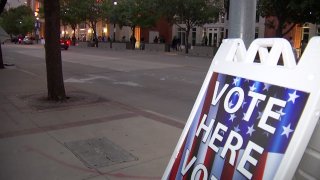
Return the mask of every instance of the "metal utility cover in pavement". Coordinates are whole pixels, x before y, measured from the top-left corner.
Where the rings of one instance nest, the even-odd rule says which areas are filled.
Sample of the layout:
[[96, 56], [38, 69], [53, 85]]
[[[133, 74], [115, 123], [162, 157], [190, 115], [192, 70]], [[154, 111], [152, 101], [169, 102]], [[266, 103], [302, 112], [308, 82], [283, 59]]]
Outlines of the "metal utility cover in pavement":
[[113, 143], [103, 136], [102, 138], [95, 138], [86, 140], [74, 141], [65, 143], [66, 147], [72, 151], [81, 161], [83, 161], [86, 166], [90, 168], [99, 168], [125, 162], [128, 162], [137, 160], [139, 159], [135, 157], [128, 152]]

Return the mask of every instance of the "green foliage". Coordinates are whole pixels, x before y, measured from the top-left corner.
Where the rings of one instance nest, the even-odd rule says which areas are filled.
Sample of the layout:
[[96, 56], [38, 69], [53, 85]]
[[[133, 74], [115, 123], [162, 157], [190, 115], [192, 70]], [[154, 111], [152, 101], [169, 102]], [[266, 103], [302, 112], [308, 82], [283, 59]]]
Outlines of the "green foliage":
[[216, 0], [162, 0], [164, 1], [158, 0], [162, 5], [160, 8], [162, 15], [172, 22], [178, 25], [184, 23], [188, 27], [201, 26], [207, 23], [211, 23], [216, 21], [219, 15], [219, 13], [223, 11], [223, 2]]
[[[125, 26], [129, 26], [133, 28], [136, 26], [145, 27], [150, 27], [154, 25], [156, 21], [159, 17], [158, 9], [158, 5], [159, 5], [157, 0], [98, 0], [61, 0], [61, 17], [63, 24], [68, 25], [77, 24], [81, 22], [86, 22], [95, 32], [96, 23], [100, 20], [119, 25], [120, 27]], [[113, 4], [117, 1], [117, 5]]]
[[120, 8], [120, 6], [114, 4], [114, 2], [117, 2], [118, 4], [118, 1], [110, 0], [104, 0], [101, 7], [103, 12], [103, 15], [106, 21], [110, 23], [116, 24], [120, 22], [119, 17], [120, 17], [119, 14], [121, 13]]
[[[295, 24], [314, 23], [320, 23], [320, 0], [310, 0], [306, 1], [296, 0], [280, 0], [282, 1], [274, 0], [259, 0], [257, 9], [259, 14], [263, 17], [268, 17], [273, 16], [277, 18], [279, 24], [277, 27], [273, 21], [266, 22], [267, 26], [271, 28], [276, 28], [277, 36], [281, 37], [288, 33]], [[284, 29], [288, 29], [287, 31], [283, 32]]]
[[77, 1], [78, 5], [78, 12], [79, 18], [83, 21], [88, 21], [91, 23], [88, 25], [92, 25], [93, 23], [97, 23], [98, 21], [103, 19], [105, 14], [102, 7], [103, 7], [103, 2], [105, 1], [89, 0], [80, 0], [82, 1]]
[[73, 28], [75, 28], [77, 24], [79, 24], [81, 21], [80, 14], [81, 10], [81, 6], [79, 6], [79, 1], [77, 0], [63, 0], [61, 3], [60, 13], [60, 17], [63, 25], [69, 25]]
[[159, 17], [158, 4], [159, 3], [155, 0], [119, 0], [117, 5], [114, 7], [114, 11], [116, 15], [115, 19], [121, 27], [122, 26], [130, 26], [132, 29], [137, 26], [144, 27], [151, 27], [155, 24]]
[[[76, 6], [80, 8], [76, 9], [78, 10], [78, 15], [80, 19], [82, 22], [86, 22], [89, 26], [89, 27], [93, 29], [93, 37], [91, 38], [95, 38], [97, 37], [96, 26], [99, 21], [104, 21], [106, 17], [105, 16], [106, 14], [104, 10], [103, 11], [103, 6], [106, 0], [80, 0], [82, 1], [77, 1], [78, 5]], [[97, 47], [98, 45], [98, 41], [95, 41], [96, 45]]]
[[6, 31], [7, 33], [15, 35], [22, 34], [26, 34], [33, 31], [35, 22], [35, 18], [33, 12], [31, 8], [26, 6], [20, 6], [16, 8], [12, 8], [7, 11], [4, 11], [1, 15], [1, 22], [0, 20], [1, 25]]

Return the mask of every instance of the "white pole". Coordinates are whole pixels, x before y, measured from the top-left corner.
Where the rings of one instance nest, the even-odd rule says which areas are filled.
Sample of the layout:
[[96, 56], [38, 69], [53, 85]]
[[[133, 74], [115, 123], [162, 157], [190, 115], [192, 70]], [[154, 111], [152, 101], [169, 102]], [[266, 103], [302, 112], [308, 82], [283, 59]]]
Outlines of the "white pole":
[[229, 11], [229, 25], [228, 23], [229, 30], [229, 34], [228, 38], [239, 38], [243, 39], [244, 42], [247, 48], [248, 48], [251, 43], [254, 39], [255, 35], [255, 30], [256, 8], [256, 0], [230, 0]]

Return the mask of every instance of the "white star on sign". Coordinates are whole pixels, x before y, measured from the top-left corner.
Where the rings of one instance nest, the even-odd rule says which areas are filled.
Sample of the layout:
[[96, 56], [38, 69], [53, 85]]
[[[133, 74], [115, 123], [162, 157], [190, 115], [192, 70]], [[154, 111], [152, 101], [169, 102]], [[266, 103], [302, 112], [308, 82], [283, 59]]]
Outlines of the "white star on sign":
[[287, 139], [288, 138], [290, 133], [294, 131], [295, 130], [293, 130], [290, 128], [291, 124], [291, 122], [287, 127], [283, 126], [282, 125], [283, 131], [281, 135], [286, 135]]
[[236, 117], [236, 115], [235, 114], [231, 114], [229, 120], [233, 122], [233, 121]]
[[252, 133], [256, 130], [252, 127], [254, 126], [253, 124], [250, 128], [248, 125], [247, 129], [248, 127], [248, 132], [247, 130], [246, 134], [250, 134], [251, 137], [252, 135]]
[[269, 133], [266, 131], [262, 133], [264, 134], [262, 135], [266, 135], [266, 137], [269, 137]]
[[258, 115], [257, 119], [261, 119], [263, 113], [259, 111], [258, 114]]
[[239, 79], [241, 78], [237, 77], [233, 79], [233, 83], [232, 84], [236, 86], [237, 86], [238, 82], [241, 80]]
[[239, 125], [238, 125], [234, 127], [234, 131], [239, 132], [240, 132]]
[[250, 91], [254, 92], [256, 90], [256, 86], [255, 88], [254, 83], [251, 87], [250, 85]]
[[294, 93], [288, 93], [289, 97], [290, 98], [286, 101], [288, 102], [292, 101], [294, 105], [296, 99], [300, 96], [296, 94], [296, 91], [292, 92]]
[[231, 99], [228, 105], [230, 109], [234, 104], [233, 105], [232, 101]]
[[242, 110], [244, 107], [244, 106], [247, 102], [244, 101], [242, 105]]
[[258, 107], [260, 102], [262, 101], [258, 100], [257, 99], [256, 107]]
[[246, 113], [243, 113], [243, 119], [242, 117], [243, 121], [246, 115]]
[[282, 116], [284, 116], [286, 113], [283, 112], [283, 108], [279, 109], [281, 110], [275, 111]]
[[264, 87], [263, 90], [269, 91], [269, 89], [271, 85], [269, 84], [264, 83]]

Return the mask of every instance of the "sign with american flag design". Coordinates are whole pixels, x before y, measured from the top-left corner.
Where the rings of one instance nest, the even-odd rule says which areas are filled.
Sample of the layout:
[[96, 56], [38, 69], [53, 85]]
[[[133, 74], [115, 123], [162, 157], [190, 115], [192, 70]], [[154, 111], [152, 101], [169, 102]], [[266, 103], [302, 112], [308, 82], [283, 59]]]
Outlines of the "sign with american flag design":
[[[162, 179], [178, 180], [185, 179], [231, 179], [235, 180], [248, 179], [291, 179], [293, 176], [318, 120], [320, 113], [320, 71], [315, 67], [320, 67], [320, 53], [317, 49], [320, 45], [320, 37], [311, 39], [298, 65], [294, 58], [289, 41], [277, 38], [255, 39], [247, 51], [241, 39], [224, 40], [213, 60], [185, 127], [163, 176]], [[257, 53], [260, 57], [260, 62], [256, 62]], [[279, 58], [283, 64], [279, 67]]]
[[272, 179], [276, 172], [293, 134], [301, 114], [308, 99], [308, 93], [269, 84], [248, 79], [221, 74], [214, 73], [198, 108], [186, 138], [173, 165], [172, 170], [169, 175], [169, 179], [193, 179], [200, 175], [202, 179]]

